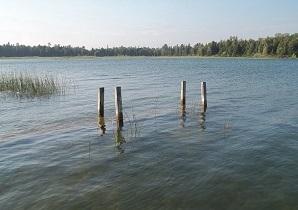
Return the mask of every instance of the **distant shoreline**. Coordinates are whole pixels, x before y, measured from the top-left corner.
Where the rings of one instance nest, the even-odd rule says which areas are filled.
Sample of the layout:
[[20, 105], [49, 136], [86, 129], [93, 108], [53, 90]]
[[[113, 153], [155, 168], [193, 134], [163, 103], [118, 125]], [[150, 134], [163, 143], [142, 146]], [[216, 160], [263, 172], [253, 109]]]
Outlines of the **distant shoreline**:
[[48, 45], [36, 45], [32, 46], [19, 44], [11, 44], [9, 43], [0, 45], [0, 57], [28, 57], [32, 56], [45, 57], [70, 57], [74, 56], [103, 57], [116, 57], [120, 56], [129, 57], [148, 56], [157, 57], [161, 56], [170, 57], [226, 57], [230, 58], [243, 57], [267, 59], [268, 58], [298, 58], [298, 33], [292, 34], [284, 33], [286, 34], [277, 34], [274, 36], [264, 38], [252, 39], [238, 39], [237, 37], [233, 36], [228, 39], [219, 41], [214, 41], [206, 43], [186, 44], [169, 45], [165, 44], [160, 47], [147, 47], [133, 46], [127, 47], [121, 46], [109, 48], [108, 46], [105, 48], [101, 47], [97, 48], [88, 49], [84, 46], [80, 47], [74, 47], [70, 45], [61, 45], [48, 43]]
[[277, 59], [290, 60], [297, 60], [297, 58], [290, 57], [286, 57], [266, 56], [243, 56], [239, 57], [235, 56], [235, 57], [215, 56], [101, 56], [103, 57], [97, 56], [21, 56], [17, 57], [0, 57], [0, 60], [11, 59], [43, 59], [41, 58], [50, 59], [48, 58], [57, 59], [73, 59], [77, 58], [80, 59], [103, 59], [108, 58], [106, 59], [119, 58], [155, 58], [159, 59], [164, 58], [171, 59], [169, 58], [178, 59], [184, 58], [185, 59], [189, 58], [208, 59], [246, 59], [267, 60]]

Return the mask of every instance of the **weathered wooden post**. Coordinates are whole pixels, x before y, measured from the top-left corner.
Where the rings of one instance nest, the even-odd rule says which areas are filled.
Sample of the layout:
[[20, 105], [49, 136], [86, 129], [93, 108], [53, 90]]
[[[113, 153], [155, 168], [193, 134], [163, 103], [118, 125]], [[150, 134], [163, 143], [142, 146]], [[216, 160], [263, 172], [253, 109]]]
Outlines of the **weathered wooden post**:
[[182, 127], [184, 127], [184, 123], [186, 119], [186, 81], [181, 81], [181, 86], [180, 101], [180, 106], [181, 104], [180, 109], [181, 119], [181, 123], [180, 123]]
[[100, 117], [104, 117], [104, 88], [102, 87], [98, 89], [98, 116]]
[[181, 81], [181, 92], [180, 99], [181, 107], [185, 107], [186, 103], [186, 81]]
[[104, 88], [102, 87], [98, 89], [98, 124], [101, 129], [102, 129], [102, 133], [104, 134], [106, 129], [105, 128], [104, 111]]
[[201, 82], [201, 104], [204, 108], [204, 111], [207, 107], [207, 93], [206, 86], [206, 82]]
[[121, 88], [122, 87], [116, 87], [115, 90], [115, 102], [116, 116], [117, 126], [118, 128], [122, 128], [123, 126], [123, 118], [122, 105]]

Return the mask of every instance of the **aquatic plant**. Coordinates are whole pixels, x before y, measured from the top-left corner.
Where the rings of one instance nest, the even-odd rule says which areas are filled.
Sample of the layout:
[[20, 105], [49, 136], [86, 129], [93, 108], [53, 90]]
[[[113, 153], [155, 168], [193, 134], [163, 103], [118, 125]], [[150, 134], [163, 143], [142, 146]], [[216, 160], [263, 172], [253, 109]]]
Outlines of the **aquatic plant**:
[[124, 144], [128, 141], [130, 141], [139, 137], [141, 137], [141, 127], [140, 122], [137, 118], [132, 105], [131, 112], [124, 112], [125, 117], [124, 118], [125, 122], [124, 123], [124, 127], [118, 127], [115, 116], [114, 116], [110, 118], [101, 119], [101, 124], [98, 120], [98, 127], [101, 131], [100, 136], [104, 135], [106, 130], [105, 125], [106, 127], [105, 123], [106, 121], [114, 127], [112, 131], [113, 133], [113, 138], [115, 142], [115, 146], [120, 153], [124, 152], [125, 148]]
[[139, 137], [141, 134], [140, 126], [138, 121], [136, 117], [136, 115], [132, 110], [132, 115], [126, 114], [127, 121], [128, 127], [128, 135], [133, 138]]
[[42, 75], [37, 75], [29, 73], [6, 73], [0, 72], [0, 92], [7, 92], [12, 93], [18, 96], [38, 97], [39, 96], [47, 96], [55, 94], [64, 94], [66, 85], [64, 80], [46, 74]]

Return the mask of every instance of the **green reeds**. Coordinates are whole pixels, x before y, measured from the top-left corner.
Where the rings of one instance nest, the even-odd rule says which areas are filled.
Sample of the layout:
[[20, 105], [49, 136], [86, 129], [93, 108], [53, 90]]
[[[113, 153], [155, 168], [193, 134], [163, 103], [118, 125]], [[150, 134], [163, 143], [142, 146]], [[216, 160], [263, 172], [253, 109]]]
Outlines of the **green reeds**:
[[42, 96], [47, 96], [56, 94], [59, 95], [65, 93], [65, 83], [63, 79], [59, 79], [55, 77], [48, 75], [37, 75], [29, 73], [4, 73], [0, 72], [0, 92], [6, 92], [21, 96], [35, 97]]

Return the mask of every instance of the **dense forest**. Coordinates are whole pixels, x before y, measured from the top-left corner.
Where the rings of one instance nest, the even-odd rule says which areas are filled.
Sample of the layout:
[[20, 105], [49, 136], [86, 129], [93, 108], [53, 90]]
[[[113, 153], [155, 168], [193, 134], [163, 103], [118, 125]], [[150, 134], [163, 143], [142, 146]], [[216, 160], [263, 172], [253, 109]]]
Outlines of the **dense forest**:
[[78, 47], [55, 45], [47, 44], [49, 45], [28, 46], [17, 44], [12, 44], [8, 43], [0, 46], [0, 57], [19, 57], [32, 56], [49, 57], [72, 56], [101, 56], [99, 57], [108, 56], [211, 56], [234, 57], [267, 57], [271, 56], [276, 57], [291, 57], [298, 58], [298, 33], [293, 34], [277, 34], [273, 37], [261, 38], [257, 40], [249, 39], [250, 40], [239, 39], [236, 37], [231, 37], [228, 39], [217, 42], [213, 41], [205, 44], [199, 43], [192, 46], [190, 44], [186, 45], [183, 44], [174, 46], [169, 46], [166, 44], [160, 48], [138, 47], [125, 47], [101, 48], [88, 50], [84, 47]]

